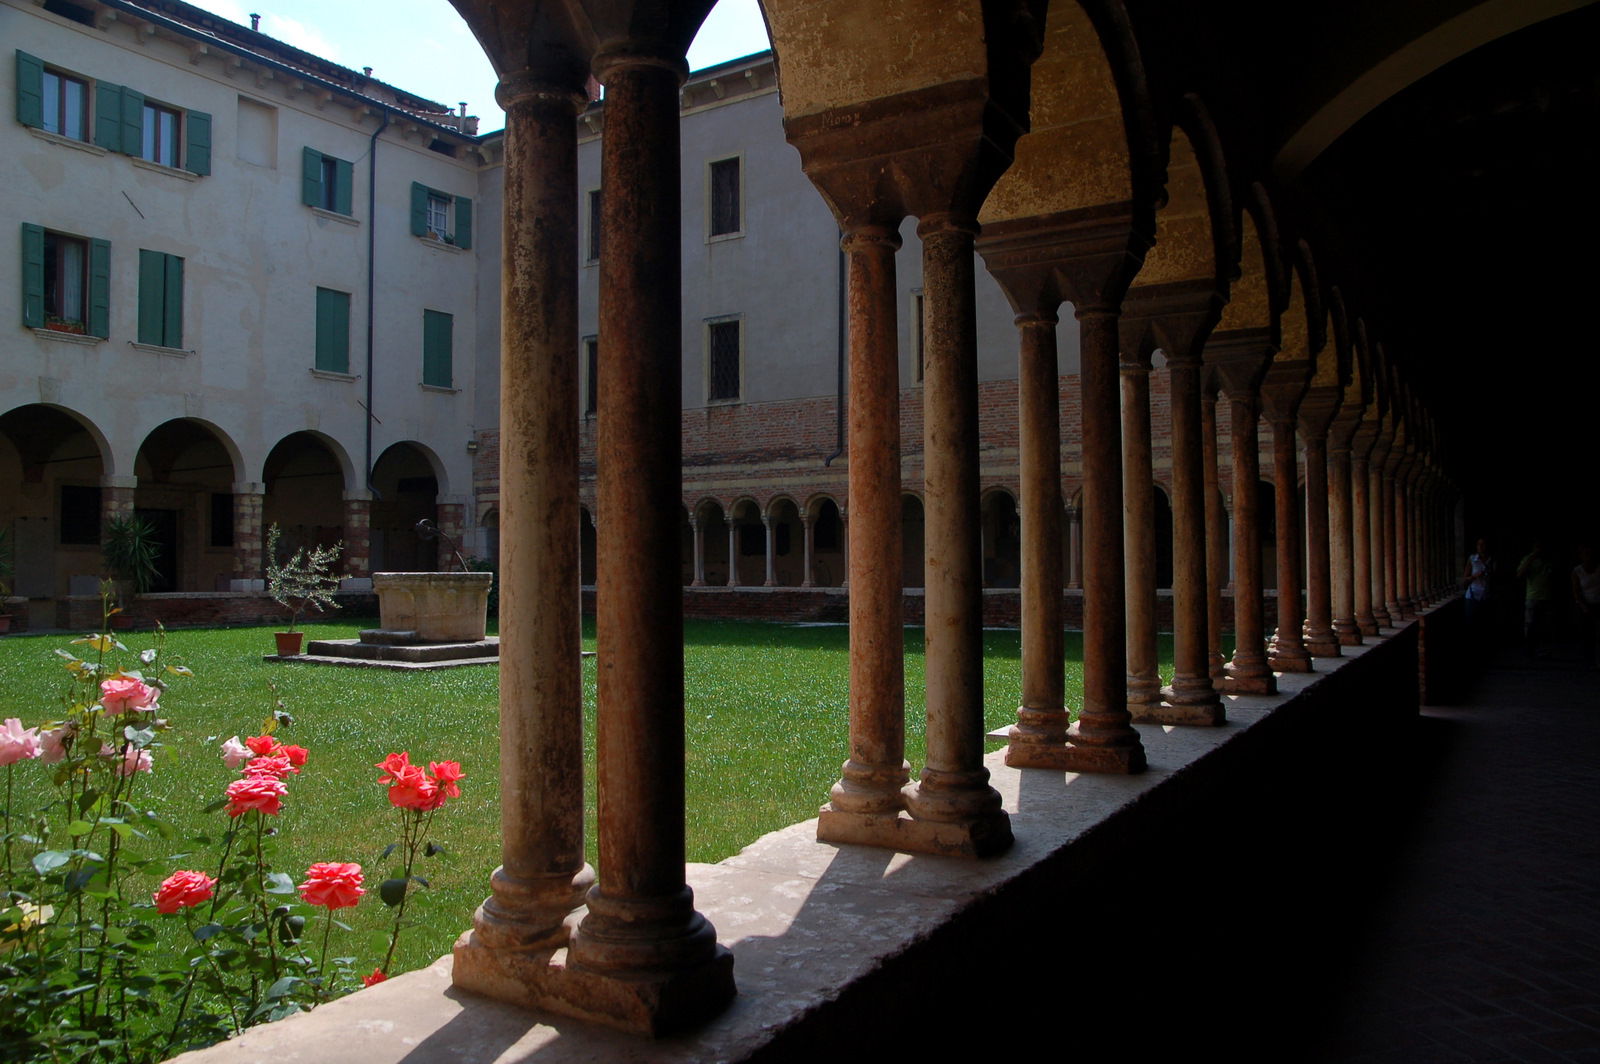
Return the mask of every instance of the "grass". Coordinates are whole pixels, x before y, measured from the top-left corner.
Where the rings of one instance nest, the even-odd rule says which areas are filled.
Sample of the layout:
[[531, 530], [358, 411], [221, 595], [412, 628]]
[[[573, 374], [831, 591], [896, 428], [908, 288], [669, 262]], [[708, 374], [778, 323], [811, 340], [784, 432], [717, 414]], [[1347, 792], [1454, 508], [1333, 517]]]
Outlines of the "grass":
[[[221, 762], [217, 747], [227, 736], [257, 734], [276, 696], [286, 703], [296, 723], [280, 737], [312, 751], [306, 772], [293, 780], [282, 818], [279, 864], [296, 879], [314, 861], [359, 861], [375, 883], [382, 849], [397, 837], [397, 821], [372, 766], [389, 752], [408, 749], [414, 761], [459, 760], [468, 774], [461, 798], [450, 803], [435, 820], [434, 837], [448, 852], [423, 862], [433, 888], [411, 902], [417, 921], [402, 940], [397, 971], [422, 966], [446, 951], [487, 892], [488, 874], [498, 863], [498, 670], [488, 666], [417, 673], [274, 665], [260, 659], [271, 650], [270, 627], [169, 632], [166, 660], [190, 665], [196, 679], [175, 682], [162, 704], [173, 725], [144, 794], [178, 828], [177, 840], [219, 832], [225, 814], [201, 812], [235, 776]], [[685, 634], [687, 858], [712, 863], [736, 852], [761, 835], [815, 815], [847, 754], [847, 633], [843, 626], [809, 627], [743, 622], [687, 621]], [[46, 635], [0, 639], [0, 688], [8, 693], [0, 717], [19, 716], [28, 726], [52, 719], [66, 682], [53, 651], [69, 637]], [[1020, 697], [1020, 638], [1015, 630], [985, 632], [985, 729], [1012, 723]], [[923, 643], [921, 629], [906, 630], [907, 756], [915, 776], [923, 756]], [[594, 761], [595, 665], [587, 658], [584, 667], [588, 858], [595, 862]], [[374, 960], [390, 914], [374, 897], [340, 914], [364, 940], [359, 957]], [[307, 625], [307, 639], [350, 637], [372, 621]], [[1081, 637], [1067, 633], [1068, 695], [1081, 688]], [[152, 642], [150, 633], [133, 633], [123, 640], [135, 652]], [[591, 620], [585, 624], [584, 648], [594, 649]]]

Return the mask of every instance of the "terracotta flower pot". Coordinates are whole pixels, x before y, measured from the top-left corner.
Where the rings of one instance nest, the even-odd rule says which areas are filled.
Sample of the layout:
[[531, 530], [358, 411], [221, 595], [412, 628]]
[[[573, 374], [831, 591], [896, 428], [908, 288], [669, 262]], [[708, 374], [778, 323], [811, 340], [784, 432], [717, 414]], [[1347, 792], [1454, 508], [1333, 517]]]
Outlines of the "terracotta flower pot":
[[304, 632], [275, 632], [274, 636], [277, 647], [278, 656], [293, 656], [300, 655], [304, 636]]

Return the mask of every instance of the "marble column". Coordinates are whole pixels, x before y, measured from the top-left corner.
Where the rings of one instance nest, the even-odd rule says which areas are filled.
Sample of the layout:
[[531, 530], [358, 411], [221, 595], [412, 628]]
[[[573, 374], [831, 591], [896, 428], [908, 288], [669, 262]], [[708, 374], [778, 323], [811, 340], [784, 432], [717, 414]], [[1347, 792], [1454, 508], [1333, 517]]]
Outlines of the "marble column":
[[[652, 1032], [720, 1011], [733, 994], [732, 955], [717, 943], [715, 929], [696, 909], [685, 876], [684, 696], [680, 570], [681, 410], [661, 397], [677, 395], [681, 385], [679, 89], [688, 71], [680, 50], [631, 42], [595, 56], [592, 74], [606, 87], [606, 135], [601, 144], [602, 240], [605, 251], [599, 266], [600, 391], [607, 398], [599, 416], [597, 453], [599, 510], [605, 515], [631, 514], [630, 521], [608, 519], [598, 528], [597, 649], [597, 749], [599, 880], [587, 894], [587, 913], [573, 933], [568, 958], [571, 969], [605, 983], [608, 993], [626, 996], [626, 1011]], [[577, 400], [576, 391], [566, 401], [568, 422]]]
[[1055, 312], [1020, 313], [1015, 320], [1019, 333], [1019, 444], [1020, 448], [1022, 700], [1010, 741], [1013, 745], [1040, 744], [1059, 746], [1065, 743], [1070, 720], [1065, 706], [1060, 463], [1059, 377]]
[[904, 820], [902, 789], [910, 777], [905, 757], [900, 432], [895, 254], [901, 242], [892, 218], [884, 223], [851, 225], [841, 241], [847, 259], [848, 363], [848, 512], [841, 506], [840, 519], [846, 532], [849, 627], [849, 755], [817, 822], [820, 841], [892, 846]]
[[1369, 539], [1369, 597], [1375, 633], [1382, 628], [1391, 627], [1391, 619], [1387, 609], [1385, 568], [1386, 564], [1385, 529], [1387, 525], [1388, 498], [1385, 488], [1383, 469], [1388, 455], [1390, 443], [1390, 429], [1384, 428], [1380, 432], [1368, 457], [1368, 523], [1367, 532]]
[[1304, 441], [1306, 498], [1306, 610], [1303, 639], [1306, 650], [1315, 657], [1340, 657], [1340, 641], [1333, 625], [1330, 525], [1331, 496], [1328, 476], [1327, 439], [1325, 432], [1307, 430]]
[[1134, 721], [1139, 721], [1161, 703], [1156, 640], [1156, 558], [1149, 380], [1151, 368], [1149, 358], [1123, 350], [1119, 363], [1121, 406], [1123, 488], [1122, 494], [1126, 616], [1127, 702]]
[[1067, 536], [1067, 556], [1066, 560], [1067, 574], [1067, 587], [1073, 589], [1082, 589], [1082, 512], [1078, 506], [1068, 506], [1066, 513], [1068, 531]]
[[726, 583], [728, 587], [739, 587], [738, 574], [738, 528], [734, 509], [729, 509], [727, 520], [727, 545], [728, 573]]
[[770, 513], [761, 513], [761, 519], [764, 531], [765, 563], [764, 586], [769, 587], [776, 586], [775, 561], [775, 531]]
[[[1233, 471], [1234, 558], [1234, 623], [1237, 645], [1226, 671], [1226, 689], [1233, 693], [1276, 694], [1276, 681], [1266, 655], [1260, 545], [1261, 528], [1256, 487], [1260, 479], [1258, 425], [1261, 405], [1256, 391], [1240, 388], [1230, 392]], [[1279, 541], [1284, 537], [1280, 526]]]
[[1414, 459], [1409, 446], [1396, 466], [1394, 477], [1394, 532], [1395, 578], [1394, 601], [1402, 619], [1409, 620], [1415, 617], [1415, 605], [1411, 592], [1411, 571], [1414, 559], [1412, 538], [1413, 528], [1413, 516], [1411, 510], [1411, 483]]
[[1404, 618], [1399, 599], [1398, 580], [1398, 533], [1397, 509], [1399, 494], [1396, 476], [1403, 455], [1404, 441], [1397, 435], [1389, 449], [1381, 471], [1381, 530], [1383, 546], [1383, 566], [1382, 573], [1384, 610], [1391, 626], [1399, 627]]
[[925, 341], [923, 393], [924, 413], [926, 703], [926, 765], [918, 780], [904, 788], [906, 808], [927, 830], [935, 851], [977, 856], [1000, 852], [1012, 843], [1008, 817], [983, 765], [982, 565], [978, 468], [978, 419], [974, 241], [978, 227], [973, 219], [952, 213], [928, 213], [917, 227], [923, 254]]
[[1297, 457], [1295, 424], [1292, 420], [1279, 419], [1272, 422], [1273, 436], [1274, 493], [1276, 524], [1276, 587], [1277, 627], [1269, 647], [1269, 665], [1276, 672], [1313, 672], [1311, 659], [1303, 640], [1304, 614], [1301, 574], [1301, 526], [1297, 493]]
[[472, 931], [455, 947], [455, 985], [530, 1006], [545, 1002], [537, 989], [552, 951], [568, 944], [572, 918], [595, 878], [584, 861], [582, 739], [583, 694], [580, 655], [578, 452], [577, 241], [576, 116], [585, 99], [581, 92], [540, 81], [526, 73], [502, 78], [496, 97], [506, 111], [500, 412], [500, 632], [504, 640], [527, 651], [507, 656], [500, 665], [500, 866], [491, 874], [491, 895], [474, 913]]
[[1220, 486], [1218, 460], [1217, 387], [1208, 380], [1202, 390], [1200, 411], [1201, 425], [1203, 498], [1205, 526], [1206, 564], [1207, 649], [1209, 672], [1214, 685], [1220, 684], [1225, 678], [1226, 657], [1223, 652], [1223, 591], [1229, 582], [1229, 548], [1228, 519]]
[[1351, 464], [1351, 500], [1353, 595], [1356, 625], [1362, 638], [1377, 636], [1379, 627], [1373, 612], [1371, 480], [1369, 458], [1375, 442], [1375, 429], [1371, 421], [1364, 420], [1357, 429], [1352, 441]]
[[808, 510], [801, 510], [800, 515], [802, 530], [803, 552], [803, 578], [800, 586], [808, 588], [814, 586], [813, 572], [814, 539], [812, 518]]
[[1330, 434], [1329, 463], [1329, 504], [1332, 625], [1340, 646], [1360, 646], [1363, 640], [1357, 617], [1357, 587], [1358, 569], [1355, 563], [1357, 544], [1353, 530], [1355, 521], [1352, 438], [1358, 422], [1348, 419], [1335, 425]]
[[693, 549], [693, 574], [691, 586], [696, 587], [702, 587], [706, 584], [705, 569], [705, 544], [704, 540], [705, 530], [700, 520], [698, 512], [691, 512], [689, 519], [691, 528]]

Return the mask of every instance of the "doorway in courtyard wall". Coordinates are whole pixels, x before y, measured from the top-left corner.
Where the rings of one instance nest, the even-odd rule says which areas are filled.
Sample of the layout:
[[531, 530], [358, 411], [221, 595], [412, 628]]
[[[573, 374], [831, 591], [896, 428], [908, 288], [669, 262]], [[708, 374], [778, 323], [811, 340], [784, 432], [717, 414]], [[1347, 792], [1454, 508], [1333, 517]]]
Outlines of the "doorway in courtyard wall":
[[313, 433], [301, 431], [285, 436], [270, 451], [263, 467], [264, 495], [262, 525], [263, 536], [273, 523], [280, 528], [279, 556], [283, 559], [298, 549], [332, 545], [344, 539], [344, 495], [346, 480], [343, 463], [330, 442]]
[[168, 421], [152, 430], [138, 449], [134, 470], [137, 480], [134, 502], [135, 514], [151, 525], [157, 543], [156, 578], [149, 590], [156, 592], [202, 592], [226, 589], [233, 572], [233, 486], [238, 477], [234, 446], [216, 427], [198, 420], [185, 418]]
[[102, 567], [101, 552], [103, 442], [91, 422], [71, 411], [45, 404], [29, 404], [0, 414], [0, 527], [10, 531], [13, 554], [13, 594], [30, 598], [43, 599], [96, 592]]
[[372, 475], [373, 499], [371, 507], [371, 551], [373, 571], [406, 572], [433, 572], [439, 570], [440, 544], [423, 540], [416, 532], [417, 522], [424, 519], [438, 523], [439, 477], [430, 456], [416, 443], [400, 442], [387, 448], [374, 465]]
[[824, 497], [812, 501], [809, 508], [812, 543], [812, 585], [822, 587], [843, 587], [846, 569], [845, 537], [841, 515], [837, 503], [831, 498]]
[[981, 524], [983, 571], [983, 586], [991, 588], [1017, 588], [1020, 583], [1020, 528], [1015, 498], [1005, 489], [994, 489], [984, 495], [981, 501]]
[[727, 585], [729, 573], [728, 560], [728, 528], [722, 506], [714, 500], [704, 500], [698, 506], [696, 511], [703, 552], [703, 577], [705, 585], [715, 587]]
[[743, 499], [733, 504], [730, 512], [733, 528], [732, 545], [734, 552], [733, 564], [736, 570], [733, 582], [738, 586], [762, 586], [765, 582], [766, 532], [758, 505], [753, 499]]
[[769, 504], [768, 514], [771, 530], [774, 581], [777, 586], [800, 587], [804, 578], [803, 528], [800, 519], [798, 506], [788, 497], [779, 497]]
[[923, 504], [921, 499], [913, 494], [902, 495], [902, 509], [901, 516], [903, 549], [902, 568], [903, 572], [902, 587], [919, 589], [925, 587], [924, 563], [925, 529]]

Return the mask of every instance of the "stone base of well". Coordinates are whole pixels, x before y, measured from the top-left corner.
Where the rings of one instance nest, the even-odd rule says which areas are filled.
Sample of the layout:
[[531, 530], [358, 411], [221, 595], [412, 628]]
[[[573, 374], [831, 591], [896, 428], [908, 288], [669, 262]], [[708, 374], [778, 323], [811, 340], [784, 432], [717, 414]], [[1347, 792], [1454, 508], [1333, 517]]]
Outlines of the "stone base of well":
[[378, 596], [381, 630], [413, 633], [417, 642], [470, 643], [483, 640], [486, 634], [487, 600], [494, 579], [491, 573], [380, 573], [372, 574], [373, 586]]

